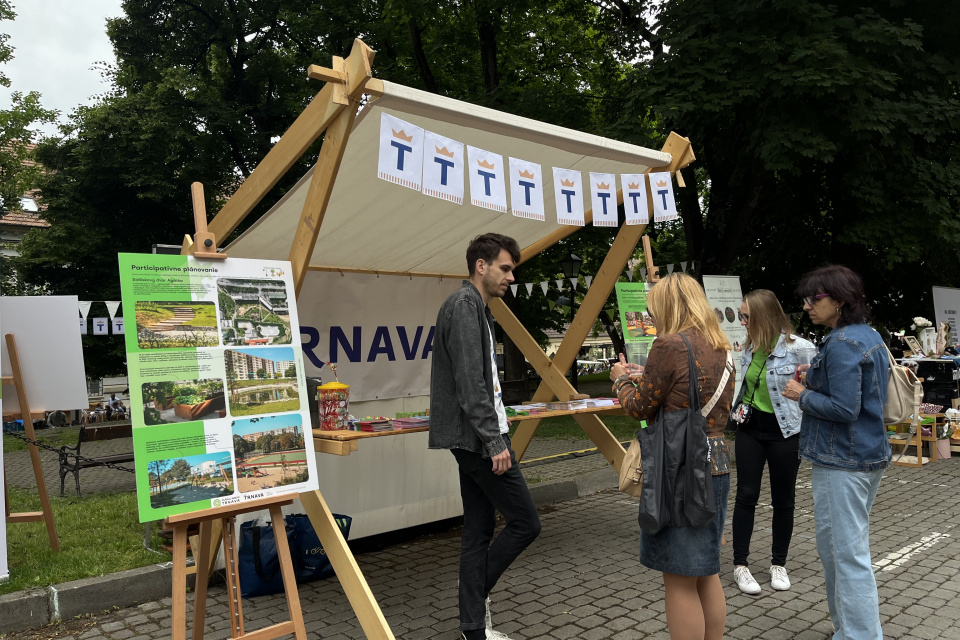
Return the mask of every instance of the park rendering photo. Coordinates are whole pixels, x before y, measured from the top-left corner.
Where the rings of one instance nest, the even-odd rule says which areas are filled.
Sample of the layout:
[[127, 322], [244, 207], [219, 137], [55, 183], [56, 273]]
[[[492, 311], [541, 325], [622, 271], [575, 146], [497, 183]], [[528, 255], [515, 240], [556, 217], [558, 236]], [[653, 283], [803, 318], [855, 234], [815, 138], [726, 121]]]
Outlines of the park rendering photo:
[[242, 493], [273, 487], [306, 482], [308, 478], [306, 451], [301, 417], [298, 413], [284, 415], [237, 420], [232, 423], [234, 453], [237, 463], [238, 490]]
[[142, 384], [144, 424], [152, 425], [221, 418], [221, 412], [225, 412], [224, 383], [219, 379], [150, 382]]
[[285, 283], [278, 279], [257, 279], [221, 278], [217, 280], [218, 300], [221, 315], [220, 328], [224, 346], [288, 344], [292, 342], [287, 294]]
[[291, 347], [275, 347], [271, 348], [225, 349], [224, 356], [227, 377], [229, 412], [231, 416], [260, 415], [264, 414], [300, 410], [301, 406], [294, 352]]
[[135, 309], [138, 345], [142, 349], [160, 349], [182, 347], [217, 347], [219, 343], [216, 327], [216, 316], [215, 305], [211, 302], [162, 302], [141, 300], [136, 302]]
[[232, 462], [229, 451], [155, 460], [148, 463], [148, 471], [150, 486], [150, 498], [151, 506], [157, 509], [177, 505], [209, 500], [234, 494]]

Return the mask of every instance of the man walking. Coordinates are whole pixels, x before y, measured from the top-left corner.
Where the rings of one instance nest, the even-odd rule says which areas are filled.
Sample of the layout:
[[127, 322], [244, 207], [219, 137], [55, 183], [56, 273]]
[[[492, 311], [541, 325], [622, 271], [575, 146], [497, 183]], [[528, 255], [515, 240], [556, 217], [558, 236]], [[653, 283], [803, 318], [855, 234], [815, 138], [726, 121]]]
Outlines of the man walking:
[[[489, 606], [489, 594], [505, 570], [539, 534], [541, 527], [537, 511], [510, 446], [508, 426], [496, 364], [493, 318], [487, 304], [493, 298], [501, 298], [514, 280], [513, 271], [520, 258], [519, 247], [514, 239], [500, 234], [490, 233], [476, 237], [470, 244], [466, 253], [469, 279], [441, 305], [436, 325], [432, 365], [429, 446], [433, 449], [449, 449], [457, 460], [464, 514], [464, 526], [461, 550], [459, 590], [460, 626], [463, 640], [510, 639], [492, 628]], [[492, 543], [497, 510], [505, 517], [506, 526]]]

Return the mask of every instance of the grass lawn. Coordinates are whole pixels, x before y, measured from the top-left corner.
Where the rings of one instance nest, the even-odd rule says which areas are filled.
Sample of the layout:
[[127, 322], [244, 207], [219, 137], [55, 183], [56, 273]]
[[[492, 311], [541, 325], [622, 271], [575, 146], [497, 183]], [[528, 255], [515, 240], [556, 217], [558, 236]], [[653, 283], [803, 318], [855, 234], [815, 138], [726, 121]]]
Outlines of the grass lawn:
[[265, 380], [233, 380], [228, 382], [228, 387], [231, 389], [260, 386], [289, 384], [297, 379], [293, 378], [283, 378], [277, 379], [269, 378]]
[[202, 305], [190, 305], [193, 309], [196, 315], [194, 319], [190, 321], [191, 326], [208, 327], [216, 327], [217, 325], [215, 305], [210, 304], [206, 304]]
[[[50, 496], [61, 544], [61, 553], [51, 551], [44, 523], [7, 524], [8, 554], [11, 575], [8, 581], [0, 584], [0, 594], [35, 588], [170, 561], [171, 555], [164, 552], [153, 553], [143, 548], [144, 525], [139, 523], [135, 493], [95, 494], [82, 498], [72, 497], [62, 498]], [[39, 509], [39, 500], [35, 493], [9, 486], [9, 495], [12, 512], [33, 511]], [[158, 550], [161, 541], [155, 534], [159, 527], [152, 527], [154, 535], [151, 546]]]
[[[64, 445], [76, 446], [80, 426], [53, 429], [41, 429], [34, 431], [38, 441], [45, 444], [59, 448]], [[28, 445], [23, 441], [12, 436], [3, 435], [3, 453], [9, 453], [28, 450]]]
[[231, 416], [263, 415], [291, 411], [298, 411], [301, 407], [301, 402], [299, 398], [253, 405], [231, 403], [229, 410]]

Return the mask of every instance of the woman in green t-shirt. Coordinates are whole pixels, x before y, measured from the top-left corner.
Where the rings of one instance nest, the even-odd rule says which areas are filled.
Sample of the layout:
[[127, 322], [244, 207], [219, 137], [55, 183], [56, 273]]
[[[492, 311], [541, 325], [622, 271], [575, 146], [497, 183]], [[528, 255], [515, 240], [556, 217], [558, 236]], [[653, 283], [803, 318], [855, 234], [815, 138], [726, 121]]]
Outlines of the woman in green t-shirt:
[[748, 330], [741, 363], [741, 396], [730, 417], [739, 423], [735, 444], [737, 487], [733, 517], [734, 579], [741, 592], [757, 595], [762, 589], [748, 568], [747, 561], [764, 467], [768, 467], [773, 512], [772, 523], [772, 547], [770, 573], [771, 588], [785, 591], [791, 587], [785, 566], [793, 528], [796, 478], [799, 467], [799, 434], [802, 415], [798, 403], [783, 397], [782, 393], [788, 381], [794, 379], [799, 365], [808, 364], [817, 352], [813, 344], [793, 334], [793, 329], [774, 293], [762, 288], [746, 294], [740, 308], [741, 324]]

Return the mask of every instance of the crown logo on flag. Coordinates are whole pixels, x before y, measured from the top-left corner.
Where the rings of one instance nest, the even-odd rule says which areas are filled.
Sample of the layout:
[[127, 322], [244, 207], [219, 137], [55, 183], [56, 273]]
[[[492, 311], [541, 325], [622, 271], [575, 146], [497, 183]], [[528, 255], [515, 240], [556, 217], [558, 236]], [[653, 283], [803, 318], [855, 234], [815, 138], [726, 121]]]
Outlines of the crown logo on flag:
[[520, 177], [528, 179], [532, 179], [535, 177], [533, 172], [521, 171], [520, 170], [519, 175]]
[[478, 160], [478, 165], [483, 168], [492, 170], [495, 169], [495, 165], [486, 161]]
[[602, 182], [597, 184], [598, 189], [605, 190], [609, 189], [609, 185]]
[[658, 181], [657, 184], [658, 187], [665, 187], [667, 186], [667, 182], [665, 181]]
[[562, 180], [561, 182], [562, 186], [567, 187], [572, 187], [574, 186], [574, 182], [571, 178], [571, 180]]
[[450, 158], [454, 158], [454, 152], [450, 151], [445, 148], [435, 147], [437, 154]]
[[629, 189], [638, 189], [639, 187], [639, 183], [629, 183], [628, 186]]
[[407, 142], [411, 142], [413, 138], [412, 135], [406, 135], [403, 130], [398, 132], [391, 129], [394, 137], [398, 138]]

